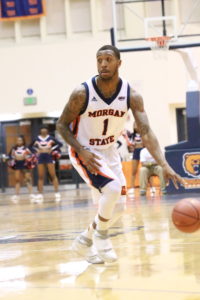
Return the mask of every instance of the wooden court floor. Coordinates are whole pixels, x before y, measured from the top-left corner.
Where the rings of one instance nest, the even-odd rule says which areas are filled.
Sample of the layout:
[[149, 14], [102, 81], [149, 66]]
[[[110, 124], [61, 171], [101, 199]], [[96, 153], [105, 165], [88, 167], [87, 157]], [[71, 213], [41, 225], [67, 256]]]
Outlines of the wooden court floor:
[[112, 240], [119, 257], [118, 264], [109, 266], [100, 265], [98, 266], [90, 265], [70, 250], [73, 239], [85, 228], [95, 215], [96, 207], [92, 204], [90, 192], [86, 187], [79, 190], [69, 190], [62, 193], [62, 203], [55, 203], [51, 193], [45, 194], [45, 204], [31, 204], [25, 195], [21, 196], [21, 201], [17, 204], [11, 203], [9, 195], [0, 195], [0, 300], [34, 300], [38, 299], [59, 300], [69, 299], [74, 300], [158, 300], [200, 300], [200, 232], [192, 234], [184, 234], [176, 230], [171, 222], [170, 216], [174, 202], [178, 200], [177, 196], [166, 196], [162, 198], [129, 198], [127, 202], [127, 210], [122, 219], [111, 230]]

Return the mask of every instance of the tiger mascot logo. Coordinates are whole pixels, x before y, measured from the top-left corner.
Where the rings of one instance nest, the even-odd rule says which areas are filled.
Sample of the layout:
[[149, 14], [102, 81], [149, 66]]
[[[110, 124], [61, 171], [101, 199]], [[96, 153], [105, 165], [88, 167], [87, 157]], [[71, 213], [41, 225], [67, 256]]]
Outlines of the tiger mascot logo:
[[194, 152], [192, 153], [185, 153], [183, 156], [183, 168], [186, 173], [191, 176], [196, 178], [200, 178], [200, 152]]

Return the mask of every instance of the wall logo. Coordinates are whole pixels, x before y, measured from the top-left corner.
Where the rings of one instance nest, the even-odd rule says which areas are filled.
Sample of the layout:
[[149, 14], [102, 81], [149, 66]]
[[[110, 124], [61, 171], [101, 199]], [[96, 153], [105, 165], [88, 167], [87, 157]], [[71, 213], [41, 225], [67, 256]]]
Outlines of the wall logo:
[[200, 178], [200, 152], [193, 152], [189, 153], [185, 153], [183, 156], [183, 168], [186, 174], [195, 178]]

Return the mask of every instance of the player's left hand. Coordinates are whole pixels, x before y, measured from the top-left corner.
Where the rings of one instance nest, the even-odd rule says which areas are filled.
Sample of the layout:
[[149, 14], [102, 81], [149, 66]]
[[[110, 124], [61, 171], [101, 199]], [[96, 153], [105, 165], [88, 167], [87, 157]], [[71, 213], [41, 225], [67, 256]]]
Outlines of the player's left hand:
[[167, 164], [163, 166], [163, 171], [166, 183], [166, 185], [169, 185], [169, 180], [172, 180], [173, 183], [177, 190], [179, 188], [178, 184], [185, 186], [186, 183], [185, 183], [184, 179], [173, 170], [169, 165], [170, 164]]

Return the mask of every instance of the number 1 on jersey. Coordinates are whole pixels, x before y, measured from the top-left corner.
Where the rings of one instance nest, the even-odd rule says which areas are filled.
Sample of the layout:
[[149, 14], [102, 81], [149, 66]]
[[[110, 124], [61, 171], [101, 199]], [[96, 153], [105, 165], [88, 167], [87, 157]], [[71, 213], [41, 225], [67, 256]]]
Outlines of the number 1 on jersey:
[[103, 121], [104, 125], [102, 135], [106, 135], [107, 134], [108, 124], [109, 119], [106, 119]]

